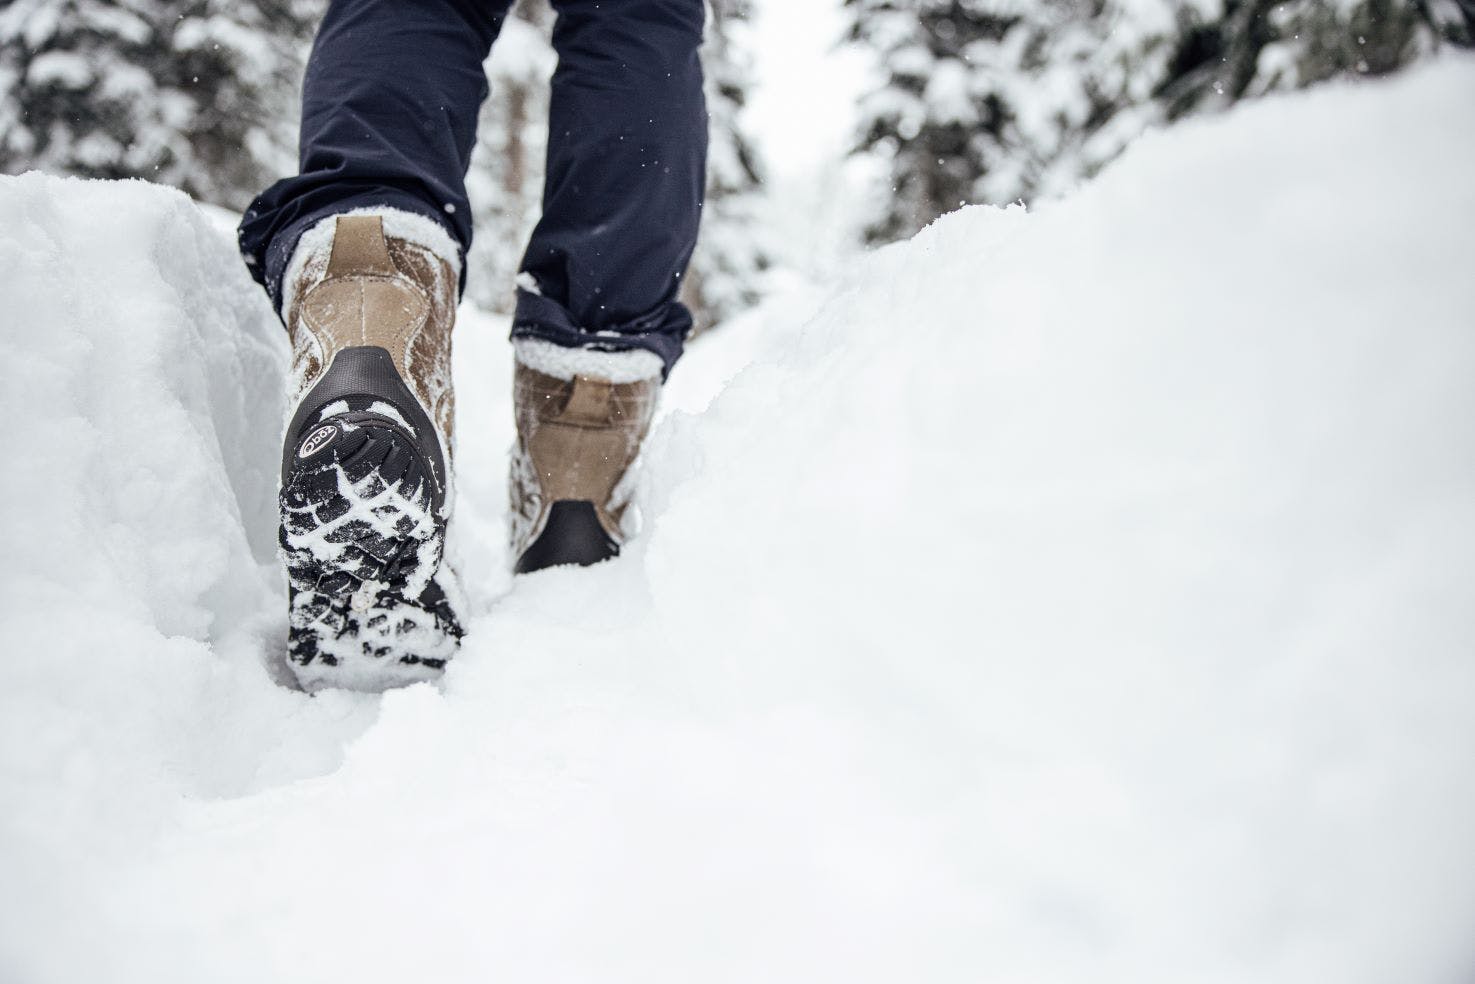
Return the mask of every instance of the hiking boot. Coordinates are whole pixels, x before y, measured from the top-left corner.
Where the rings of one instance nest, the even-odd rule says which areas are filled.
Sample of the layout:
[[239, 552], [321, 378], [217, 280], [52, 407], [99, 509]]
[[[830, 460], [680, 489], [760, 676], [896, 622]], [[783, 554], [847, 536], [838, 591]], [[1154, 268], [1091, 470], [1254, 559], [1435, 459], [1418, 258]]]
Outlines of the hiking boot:
[[515, 343], [514, 395], [517, 435], [510, 475], [511, 554], [517, 574], [565, 564], [590, 565], [616, 556], [629, 535], [628, 508], [634, 484], [634, 464], [648, 430], [660, 391], [662, 366], [660, 358], [644, 350], [609, 352], [561, 347], [540, 340], [518, 339]]
[[429, 219], [389, 210], [380, 214], [349, 214], [327, 219], [302, 236], [284, 282], [283, 312], [292, 342], [295, 411], [286, 432], [282, 466], [280, 546], [289, 578], [289, 664], [305, 690], [327, 687], [379, 690], [437, 676], [456, 650], [463, 631], [451, 603], [456, 588], [442, 557], [452, 501], [450, 447], [452, 418], [451, 335], [456, 303], [458, 254], [450, 237]]

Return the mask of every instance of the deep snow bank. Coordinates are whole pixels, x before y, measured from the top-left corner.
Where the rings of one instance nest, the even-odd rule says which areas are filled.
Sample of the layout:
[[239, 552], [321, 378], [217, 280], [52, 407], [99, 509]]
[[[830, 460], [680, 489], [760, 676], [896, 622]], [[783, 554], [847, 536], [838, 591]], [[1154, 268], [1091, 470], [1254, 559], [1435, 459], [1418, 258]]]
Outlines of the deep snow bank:
[[756, 980], [1462, 982], [1475, 964], [1475, 459], [1475, 352], [1466, 264], [1475, 247], [1473, 64], [1445, 63], [1398, 81], [1274, 101], [1146, 141], [1083, 193], [1037, 215], [972, 208], [866, 260], [816, 308], [811, 296], [775, 304], [696, 347], [674, 384], [682, 407], [655, 435], [644, 495], [648, 534], [618, 563], [510, 581], [500, 568], [508, 358], [499, 325], [468, 311], [457, 339], [461, 496], [455, 545], [481, 614], [443, 687], [310, 700], [272, 687], [260, 665], [280, 643], [268, 545], [281, 338], [232, 257], [180, 199], [138, 186], [0, 182], [6, 321], [7, 413], [26, 466], [7, 479], [6, 666], [14, 668], [0, 695], [0, 871], [0, 964], [0, 977], [22, 981]]
[[[10, 561], [3, 568], [5, 684], [0, 690], [0, 760], [7, 795], [0, 825], [14, 825], [6, 845], [17, 845], [17, 831], [50, 837], [56, 829], [46, 812], [72, 796], [84, 815], [98, 806], [86, 799], [91, 777], [146, 792], [164, 759], [182, 763], [192, 755], [204, 687], [236, 670], [260, 675], [253, 647], [239, 652], [249, 622], [271, 602], [272, 434], [253, 424], [280, 418], [281, 343], [268, 329], [269, 313], [235, 276], [220, 276], [230, 258], [226, 247], [185, 198], [148, 185], [69, 182], [30, 175], [0, 180], [0, 268], [3, 272], [3, 417], [7, 421], [4, 540]], [[215, 776], [192, 773], [187, 782], [214, 789]], [[78, 779], [64, 780], [60, 768], [76, 769]]]
[[[261, 769], [272, 773], [273, 740], [293, 730], [283, 719], [303, 710], [268, 682], [262, 654], [279, 647], [279, 593], [274, 554], [274, 469], [286, 343], [259, 291], [241, 276], [233, 250], [184, 196], [145, 184], [65, 181], [34, 175], [0, 179], [0, 367], [0, 414], [6, 422], [3, 539], [7, 560], [0, 568], [0, 678], [0, 979], [19, 982], [68, 977], [39, 969], [73, 958], [49, 951], [82, 939], [98, 883], [135, 855], [182, 795], [215, 795], [253, 788]], [[281, 779], [332, 766], [298, 747], [282, 757]]]

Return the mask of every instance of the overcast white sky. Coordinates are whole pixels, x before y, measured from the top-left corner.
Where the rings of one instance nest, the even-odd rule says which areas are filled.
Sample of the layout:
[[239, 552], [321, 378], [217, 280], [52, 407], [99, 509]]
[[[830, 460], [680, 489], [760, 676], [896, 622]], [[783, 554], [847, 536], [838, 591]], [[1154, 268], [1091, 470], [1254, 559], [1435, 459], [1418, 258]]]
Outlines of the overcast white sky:
[[852, 50], [835, 50], [845, 27], [839, 0], [757, 0], [751, 38], [757, 86], [749, 101], [746, 119], [751, 133], [760, 144], [771, 176], [781, 179], [807, 177], [835, 166], [851, 141], [858, 97], [865, 87], [866, 65], [861, 56]]

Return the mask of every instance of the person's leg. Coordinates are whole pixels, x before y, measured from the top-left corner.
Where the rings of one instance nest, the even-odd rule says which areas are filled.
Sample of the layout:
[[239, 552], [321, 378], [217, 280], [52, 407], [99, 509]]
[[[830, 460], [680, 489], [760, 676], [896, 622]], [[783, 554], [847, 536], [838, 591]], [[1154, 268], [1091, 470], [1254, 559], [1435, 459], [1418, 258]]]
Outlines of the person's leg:
[[464, 181], [474, 143], [478, 110], [488, 88], [482, 65], [513, 0], [332, 0], [317, 35], [304, 79], [300, 147], [300, 174], [277, 182], [251, 204], [240, 227], [240, 246], [250, 268], [280, 309], [285, 272], [301, 235], [324, 218], [369, 206], [385, 206], [429, 217], [447, 229], [463, 257], [473, 234]]
[[543, 212], [524, 259], [512, 334], [516, 358], [514, 396], [518, 439], [509, 480], [513, 568], [523, 573], [561, 564], [590, 564], [616, 555], [629, 534], [630, 473], [651, 421], [662, 380], [679, 357], [692, 317], [676, 297], [696, 239], [704, 189], [707, 124], [698, 51], [702, 36], [704, 0], [554, 0], [558, 15], [553, 39], [560, 60], [552, 85], [548, 163]]
[[560, 60], [552, 82], [547, 171], [542, 215], [525, 254], [513, 338], [541, 339], [565, 347], [643, 348], [659, 356], [667, 373], [678, 358], [692, 318], [676, 296], [696, 239], [704, 192], [707, 127], [699, 54], [704, 20], [704, 0], [553, 0], [558, 15], [553, 40]]
[[288, 663], [302, 686], [377, 689], [436, 676], [458, 647], [457, 589], [442, 554], [451, 507], [451, 339], [461, 271], [471, 232], [463, 182], [485, 85], [482, 64], [509, 0], [333, 0], [315, 44], [304, 87], [301, 174], [274, 185], [255, 202], [242, 224], [242, 249], [277, 304], [292, 343], [291, 418], [283, 447], [280, 542], [290, 584]]

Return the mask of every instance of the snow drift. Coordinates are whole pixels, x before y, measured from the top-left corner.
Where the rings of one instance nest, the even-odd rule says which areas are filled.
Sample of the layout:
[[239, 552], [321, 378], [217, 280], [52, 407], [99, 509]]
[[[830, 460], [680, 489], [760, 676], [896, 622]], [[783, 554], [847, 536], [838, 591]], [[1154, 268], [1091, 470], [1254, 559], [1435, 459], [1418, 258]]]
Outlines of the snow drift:
[[1146, 140], [1079, 195], [1037, 213], [970, 208], [859, 262], [844, 283], [783, 298], [698, 344], [673, 380], [672, 405], [649, 450], [640, 544], [613, 564], [512, 580], [503, 572], [501, 479], [510, 432], [503, 325], [467, 310], [458, 337], [460, 504], [452, 543], [476, 607], [465, 649], [443, 683], [378, 696], [293, 694], [271, 682], [284, 602], [272, 555], [272, 485], [286, 344], [224, 239], [181, 197], [146, 186], [0, 178], [7, 442], [4, 685], [0, 690], [0, 977], [7, 981], [752, 980], [1462, 982], [1475, 970], [1475, 353], [1467, 265], [1474, 248], [1475, 62], [1452, 62], [1377, 86], [1348, 86], [1267, 102]]

